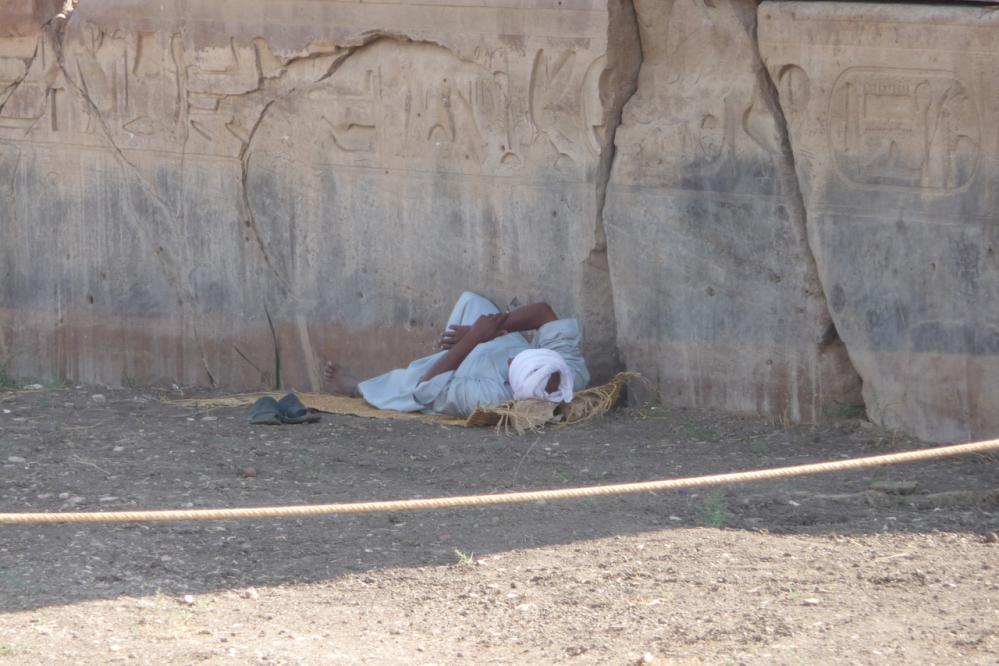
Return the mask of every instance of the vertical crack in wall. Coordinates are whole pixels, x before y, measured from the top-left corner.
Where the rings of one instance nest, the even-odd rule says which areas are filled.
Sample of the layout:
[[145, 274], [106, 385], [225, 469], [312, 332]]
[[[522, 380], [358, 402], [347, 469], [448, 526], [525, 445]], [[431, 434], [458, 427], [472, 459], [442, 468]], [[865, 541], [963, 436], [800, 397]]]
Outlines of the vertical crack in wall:
[[290, 276], [283, 271], [272, 258], [262, 234], [251, 203], [249, 193], [249, 167], [252, 154], [251, 147], [257, 133], [274, 104], [296, 93], [299, 89], [292, 85], [289, 73], [296, 64], [332, 57], [332, 63], [321, 76], [310, 82], [302, 82], [305, 86], [316, 85], [329, 78], [352, 56], [360, 50], [380, 39], [393, 39], [398, 41], [411, 42], [415, 41], [402, 36], [381, 34], [372, 32], [362, 36], [356, 45], [347, 46], [342, 51], [330, 53], [326, 52], [291, 58], [284, 62], [277, 82], [287, 84], [285, 89], [266, 88], [260, 65], [259, 51], [257, 55], [259, 77], [258, 82], [258, 89], [230, 97], [244, 97], [250, 95], [269, 95], [269, 99], [262, 107], [240, 148], [238, 159], [241, 168], [239, 190], [241, 212], [244, 222], [258, 249], [265, 264], [277, 279], [282, 295], [289, 298], [297, 299]]
[[639, 74], [643, 59], [637, 15], [632, 0], [610, 0], [608, 4], [607, 63], [600, 81], [600, 97], [604, 110], [604, 139], [595, 175], [596, 212], [593, 247], [586, 261], [590, 269], [605, 272], [609, 297], [609, 313], [611, 329], [611, 339], [615, 340], [611, 363], [616, 370], [621, 364], [620, 350], [617, 344], [617, 327], [613, 278], [609, 268], [608, 249], [604, 217], [608, 189], [616, 153], [616, 133], [622, 121], [624, 107], [637, 91]]
[[[91, 98], [83, 72], [78, 65], [79, 85], [70, 75], [65, 59], [63, 39], [72, 17], [62, 12], [43, 26], [43, 34], [48, 34], [51, 40], [57, 63], [67, 87], [77, 95], [95, 119], [123, 172], [131, 175], [133, 180], [164, 217], [167, 237], [161, 244], [144, 225], [133, 223], [129, 225], [148, 247], [155, 248], [154, 252], [168, 279], [179, 296], [178, 303], [183, 309], [188, 311], [194, 336], [211, 387], [216, 386], [216, 380], [209, 366], [207, 352], [198, 325], [197, 296], [181, 264], [186, 263], [173, 256], [173, 251], [185, 246], [179, 232], [183, 229], [182, 210], [176, 210], [162, 196], [116, 143], [112, 132], [98, 106]], [[129, 222], [127, 214], [124, 221]]]
[[276, 265], [271, 258], [259, 229], [253, 209], [249, 199], [249, 189], [248, 180], [249, 176], [250, 146], [267, 113], [276, 100], [271, 98], [263, 107], [257, 117], [246, 139], [241, 146], [238, 157], [240, 164], [240, 202], [245, 224], [252, 236], [268, 269], [277, 277], [280, 290], [284, 296], [291, 296], [292, 288], [289, 278]]
[[821, 300], [828, 322], [824, 333], [818, 344], [819, 355], [835, 353], [840, 347], [843, 357], [849, 365], [859, 388], [861, 378], [845, 344], [836, 331], [834, 319], [820, 274], [809, 231], [808, 216], [789, 129], [777, 86], [763, 58], [759, 43], [758, 28], [758, 16], [754, 16], [752, 36], [760, 64], [759, 84], [762, 88], [762, 96], [774, 118], [781, 151], [789, 163], [790, 169], [781, 170], [781, 187], [792, 222], [799, 228], [805, 259], [808, 263], [806, 280], [810, 291]]

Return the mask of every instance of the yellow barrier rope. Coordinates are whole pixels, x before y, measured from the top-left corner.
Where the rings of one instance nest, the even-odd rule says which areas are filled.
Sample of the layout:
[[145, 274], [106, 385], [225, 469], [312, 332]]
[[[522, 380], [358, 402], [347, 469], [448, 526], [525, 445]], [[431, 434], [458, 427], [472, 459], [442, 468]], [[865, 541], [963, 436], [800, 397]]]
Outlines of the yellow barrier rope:
[[216, 509], [154, 510], [68, 513], [0, 513], [0, 524], [31, 523], [79, 523], [201, 520], [255, 519], [352, 513], [362, 513], [484, 506], [681, 489], [842, 471], [991, 451], [999, 448], [999, 439], [845, 460], [742, 472], [710, 475], [689, 478], [512, 493], [385, 501], [268, 507]]

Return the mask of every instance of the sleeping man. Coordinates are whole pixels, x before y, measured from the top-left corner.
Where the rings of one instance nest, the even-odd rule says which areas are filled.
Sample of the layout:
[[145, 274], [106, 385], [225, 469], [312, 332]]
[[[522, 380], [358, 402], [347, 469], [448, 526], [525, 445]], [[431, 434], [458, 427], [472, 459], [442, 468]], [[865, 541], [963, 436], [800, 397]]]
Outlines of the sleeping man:
[[[478, 406], [492, 406], [514, 399], [539, 399], [554, 402], [571, 402], [574, 391], [586, 387], [590, 377], [581, 352], [581, 332], [577, 319], [559, 319], [546, 303], [536, 303], [503, 313], [490, 301], [474, 293], [464, 292], [454, 307], [440, 341], [443, 351], [415, 360], [408, 366], [362, 381], [345, 368], [333, 363], [327, 364], [324, 375], [331, 393], [359, 396], [379, 409], [466, 417]], [[531, 344], [521, 333], [537, 329]]]

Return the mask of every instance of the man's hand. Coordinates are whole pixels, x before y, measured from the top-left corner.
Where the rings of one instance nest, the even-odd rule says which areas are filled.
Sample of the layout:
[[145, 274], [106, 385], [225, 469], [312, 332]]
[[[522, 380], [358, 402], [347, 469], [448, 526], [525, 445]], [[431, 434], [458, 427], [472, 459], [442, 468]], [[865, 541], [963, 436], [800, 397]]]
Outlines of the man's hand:
[[471, 328], [471, 326], [465, 325], [457, 325], [444, 331], [441, 336], [439, 343], [442, 349], [450, 349], [464, 337]]
[[486, 342], [506, 333], [503, 327], [510, 313], [494, 313], [496, 314], [483, 315], [478, 318], [466, 334], [474, 340], [474, 344], [478, 344]]
[[[491, 315], [485, 315], [479, 318], [488, 320], [481, 324], [477, 321], [480, 327], [478, 335], [488, 336], [476, 341], [480, 342], [486, 342], [508, 333], [503, 327], [508, 317], [508, 313], [498, 313]], [[442, 349], [449, 350], [457, 344], [472, 330], [473, 326], [465, 325], [456, 325], [444, 331], [441, 336], [439, 343]]]
[[[444, 372], [456, 370], [473, 349], [479, 344], [489, 341], [508, 332], [503, 328], [509, 316], [508, 312], [479, 316], [472, 326], [461, 332], [460, 337], [453, 343], [445, 354], [438, 358], [420, 380], [427, 381]], [[442, 346], [445, 338], [442, 334]]]

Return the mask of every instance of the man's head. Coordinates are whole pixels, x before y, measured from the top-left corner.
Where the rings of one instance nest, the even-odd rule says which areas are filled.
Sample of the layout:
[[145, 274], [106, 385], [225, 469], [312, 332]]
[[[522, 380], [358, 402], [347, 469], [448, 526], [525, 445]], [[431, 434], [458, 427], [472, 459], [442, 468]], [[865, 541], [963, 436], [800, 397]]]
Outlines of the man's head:
[[528, 349], [517, 354], [510, 363], [509, 372], [509, 380], [514, 399], [537, 399], [555, 402], [571, 402], [573, 397], [573, 381], [571, 371], [562, 356], [556, 352], [548, 349]]

